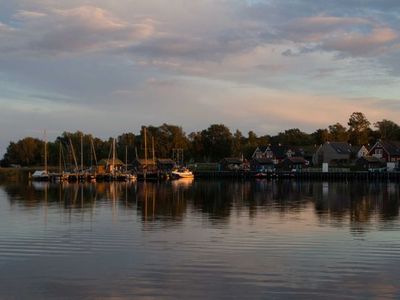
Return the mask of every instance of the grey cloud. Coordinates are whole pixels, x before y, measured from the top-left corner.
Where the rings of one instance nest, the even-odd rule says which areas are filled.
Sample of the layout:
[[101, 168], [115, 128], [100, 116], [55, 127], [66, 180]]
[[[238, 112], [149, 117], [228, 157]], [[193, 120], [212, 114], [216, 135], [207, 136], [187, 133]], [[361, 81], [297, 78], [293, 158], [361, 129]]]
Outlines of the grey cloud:
[[139, 40], [144, 39], [152, 34], [154, 30], [154, 25], [150, 19], [142, 19], [137, 22], [132, 23], [128, 23], [115, 17], [110, 13], [100, 8], [89, 6], [80, 6], [80, 7], [69, 9], [53, 9], [42, 12], [38, 11], [19, 11], [13, 16], [19, 23], [15, 28], [13, 36], [9, 35], [7, 39], [3, 39], [0, 48], [4, 51], [8, 50], [9, 53], [21, 52], [22, 53], [35, 53], [39, 55], [68, 53], [106, 50], [125, 46]]

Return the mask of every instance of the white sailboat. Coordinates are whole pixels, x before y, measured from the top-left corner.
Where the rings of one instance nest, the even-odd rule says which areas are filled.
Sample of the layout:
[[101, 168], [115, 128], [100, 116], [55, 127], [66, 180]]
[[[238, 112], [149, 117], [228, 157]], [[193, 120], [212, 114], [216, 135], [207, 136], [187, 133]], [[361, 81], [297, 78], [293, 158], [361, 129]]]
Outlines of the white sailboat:
[[49, 181], [50, 177], [48, 172], [47, 159], [47, 138], [46, 129], [44, 132], [45, 139], [44, 154], [44, 170], [37, 170], [30, 176], [31, 180], [38, 181]]

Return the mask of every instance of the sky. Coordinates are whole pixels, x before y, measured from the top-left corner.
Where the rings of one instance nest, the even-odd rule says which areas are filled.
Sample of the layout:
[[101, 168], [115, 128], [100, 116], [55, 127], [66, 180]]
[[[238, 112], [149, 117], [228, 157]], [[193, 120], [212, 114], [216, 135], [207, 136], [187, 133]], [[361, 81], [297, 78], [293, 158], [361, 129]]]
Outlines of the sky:
[[361, 110], [372, 123], [386, 118], [400, 123], [400, 0], [340, 0], [330, 1], [284, 0], [247, 1], [231, 0], [67, 0], [0, 0], [0, 154], [4, 153], [8, 143], [26, 136], [43, 137], [43, 130], [47, 130], [50, 140], [65, 131], [79, 130], [104, 138], [127, 132], [138, 132], [141, 125], [158, 125], [168, 123], [182, 126], [186, 133], [207, 128], [211, 124], [224, 123], [232, 130], [238, 129], [245, 133], [252, 129], [259, 135], [272, 134], [291, 128], [297, 128], [310, 133], [319, 128], [324, 128], [339, 121], [345, 125], [352, 112]]

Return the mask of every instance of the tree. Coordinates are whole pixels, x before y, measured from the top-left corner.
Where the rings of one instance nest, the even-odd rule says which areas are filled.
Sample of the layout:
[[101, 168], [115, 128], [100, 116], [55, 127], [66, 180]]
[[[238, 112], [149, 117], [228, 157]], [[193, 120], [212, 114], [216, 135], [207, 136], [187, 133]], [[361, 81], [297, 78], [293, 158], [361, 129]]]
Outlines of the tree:
[[370, 123], [364, 115], [363, 113], [359, 112], [353, 112], [349, 119], [348, 123], [349, 127], [350, 142], [355, 145], [361, 145], [368, 144], [369, 136], [369, 129]]
[[310, 135], [304, 132], [297, 128], [296, 128], [285, 130], [282, 134], [282, 132], [278, 134], [279, 143], [292, 146], [308, 145], [312, 144], [312, 139]]
[[239, 157], [242, 155], [243, 155], [243, 148], [245, 141], [245, 139], [242, 134], [241, 131], [237, 130], [236, 131], [233, 136], [233, 149], [232, 147], [233, 154], [234, 156]]
[[349, 140], [349, 134], [346, 128], [342, 124], [338, 123], [331, 125], [328, 127], [329, 133], [329, 139], [330, 141], [341, 142], [348, 142]]
[[30, 137], [27, 137], [22, 139], [17, 142], [11, 142], [7, 148], [6, 152], [4, 156], [4, 161], [8, 164], [19, 164], [23, 166], [38, 165], [44, 164], [44, 142], [38, 139]]
[[377, 121], [379, 122], [374, 123], [374, 127], [377, 128], [378, 133], [380, 138], [382, 139], [395, 140], [399, 139], [400, 135], [400, 126], [394, 122], [390, 120], [383, 119], [382, 121]]
[[312, 133], [311, 136], [313, 140], [314, 144], [319, 145], [323, 144], [328, 141], [329, 141], [329, 133], [328, 129], [319, 129]]
[[205, 155], [209, 161], [217, 161], [223, 158], [223, 157], [227, 157], [232, 155], [232, 150], [233, 138], [231, 133], [229, 129], [225, 125], [221, 124], [213, 124], [207, 129], [202, 131], [201, 133], [204, 150]]

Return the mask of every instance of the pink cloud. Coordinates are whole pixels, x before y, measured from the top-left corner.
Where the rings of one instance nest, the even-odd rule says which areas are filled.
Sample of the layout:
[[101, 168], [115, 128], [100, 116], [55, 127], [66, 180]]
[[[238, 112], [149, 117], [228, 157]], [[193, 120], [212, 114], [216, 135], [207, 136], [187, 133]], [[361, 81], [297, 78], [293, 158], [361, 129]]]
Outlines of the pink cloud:
[[347, 33], [324, 41], [322, 47], [329, 50], [335, 50], [349, 53], [353, 55], [361, 55], [378, 52], [382, 50], [387, 46], [394, 42], [398, 39], [398, 34], [393, 29], [386, 27], [380, 27], [378, 28], [374, 28], [371, 32], [366, 34], [358, 33]]

